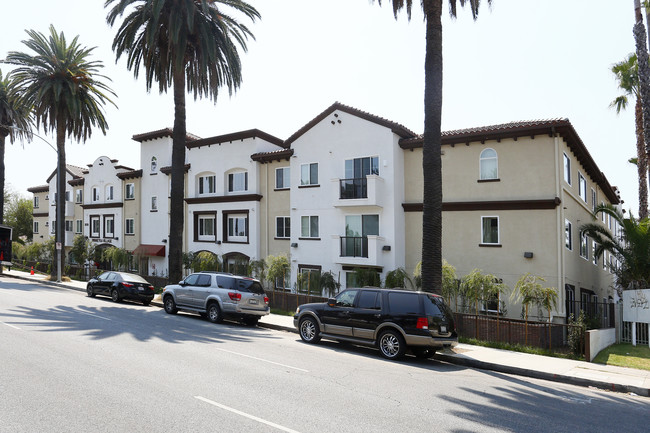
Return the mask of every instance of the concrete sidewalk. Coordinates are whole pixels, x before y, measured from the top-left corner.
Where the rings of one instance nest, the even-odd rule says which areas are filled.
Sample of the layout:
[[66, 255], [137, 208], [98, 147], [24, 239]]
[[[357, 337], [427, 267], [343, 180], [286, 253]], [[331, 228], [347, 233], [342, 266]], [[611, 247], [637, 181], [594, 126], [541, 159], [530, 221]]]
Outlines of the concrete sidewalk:
[[[594, 387], [619, 392], [632, 393], [650, 398], [650, 371], [597, 364], [585, 362], [482, 347], [464, 344], [460, 344], [451, 351], [445, 351], [434, 355], [436, 360], [482, 369], [528, 377], [577, 385]], [[31, 275], [27, 272], [13, 270], [4, 272], [4, 276], [36, 281], [53, 286], [76, 290], [85, 291], [86, 283], [77, 281], [61, 283], [46, 281], [44, 275]], [[293, 325], [293, 317], [271, 314], [262, 318], [257, 326], [297, 333]], [[159, 307], [163, 307], [158, 295], [151, 304]]]

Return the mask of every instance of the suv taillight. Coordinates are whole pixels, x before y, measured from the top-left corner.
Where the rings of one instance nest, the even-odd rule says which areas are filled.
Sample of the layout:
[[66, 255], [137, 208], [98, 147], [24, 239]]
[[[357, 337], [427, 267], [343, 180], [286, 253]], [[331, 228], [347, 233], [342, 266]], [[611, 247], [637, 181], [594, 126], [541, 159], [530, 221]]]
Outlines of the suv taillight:
[[428, 319], [425, 317], [422, 317], [418, 318], [416, 326], [417, 329], [429, 329], [428, 326]]
[[265, 295], [264, 300], [265, 304], [268, 305], [269, 303], [269, 298], [266, 296]]
[[228, 293], [228, 294], [231, 300], [236, 301], [242, 300], [241, 299], [241, 293], [231, 292]]

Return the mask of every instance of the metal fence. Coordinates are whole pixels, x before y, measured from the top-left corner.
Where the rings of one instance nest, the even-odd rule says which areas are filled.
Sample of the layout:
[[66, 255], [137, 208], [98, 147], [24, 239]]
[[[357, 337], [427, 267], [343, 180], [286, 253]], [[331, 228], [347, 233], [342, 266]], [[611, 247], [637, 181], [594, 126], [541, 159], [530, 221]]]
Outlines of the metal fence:
[[[649, 345], [649, 324], [637, 322], [636, 325], [636, 345]], [[629, 343], [633, 343], [632, 333], [633, 329], [633, 322], [622, 322], [621, 329], [621, 342]]]
[[566, 302], [567, 322], [572, 315], [574, 319], [577, 319], [581, 312], [584, 312], [588, 329], [594, 329], [615, 328], [615, 304], [606, 302], [585, 301], [575, 300], [576, 301], [567, 300]]

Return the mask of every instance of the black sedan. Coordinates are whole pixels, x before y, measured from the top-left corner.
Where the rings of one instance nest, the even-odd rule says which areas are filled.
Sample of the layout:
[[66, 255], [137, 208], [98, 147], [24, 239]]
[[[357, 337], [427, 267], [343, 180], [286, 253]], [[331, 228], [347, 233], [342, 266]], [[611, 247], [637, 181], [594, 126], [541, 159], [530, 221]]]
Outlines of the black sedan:
[[124, 299], [129, 299], [139, 301], [146, 306], [150, 303], [154, 296], [154, 287], [141, 276], [124, 272], [108, 271], [90, 280], [87, 285], [87, 293], [90, 298], [96, 295], [109, 295], [114, 302], [118, 302]]

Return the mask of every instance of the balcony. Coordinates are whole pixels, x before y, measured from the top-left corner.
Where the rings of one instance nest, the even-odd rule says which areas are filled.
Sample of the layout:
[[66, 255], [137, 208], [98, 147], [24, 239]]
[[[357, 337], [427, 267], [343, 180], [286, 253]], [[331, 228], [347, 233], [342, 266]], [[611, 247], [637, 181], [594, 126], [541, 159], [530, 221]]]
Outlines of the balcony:
[[382, 251], [385, 241], [384, 237], [371, 235], [366, 237], [354, 237], [333, 235], [333, 239], [337, 244], [332, 250], [337, 254], [333, 261], [336, 263], [344, 265], [371, 266], [383, 266], [385, 252]]
[[368, 206], [383, 207], [384, 185], [384, 179], [376, 175], [368, 175], [363, 178], [333, 179], [333, 182], [338, 183], [338, 187], [333, 189], [336, 194], [334, 201], [334, 207], [363, 206]]

